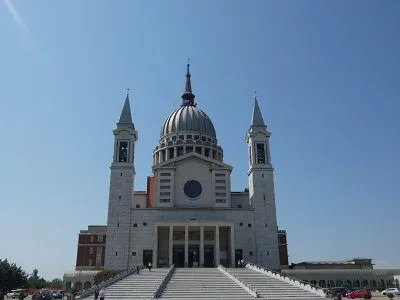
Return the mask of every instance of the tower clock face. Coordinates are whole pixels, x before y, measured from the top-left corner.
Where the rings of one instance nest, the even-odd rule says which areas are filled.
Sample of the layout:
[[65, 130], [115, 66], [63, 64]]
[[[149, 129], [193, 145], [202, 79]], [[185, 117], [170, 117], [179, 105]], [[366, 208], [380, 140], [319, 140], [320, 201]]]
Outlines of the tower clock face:
[[200, 183], [198, 181], [194, 180], [190, 180], [186, 182], [183, 189], [184, 189], [184, 191], [185, 195], [191, 199], [195, 199], [197, 198], [201, 195], [202, 191], [202, 187]]

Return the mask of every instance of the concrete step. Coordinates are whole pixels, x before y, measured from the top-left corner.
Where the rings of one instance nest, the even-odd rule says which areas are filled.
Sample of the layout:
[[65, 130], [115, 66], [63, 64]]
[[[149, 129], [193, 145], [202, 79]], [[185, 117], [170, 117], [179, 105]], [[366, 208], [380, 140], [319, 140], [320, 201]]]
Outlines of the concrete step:
[[201, 268], [191, 269], [176, 269], [173, 275], [162, 293], [161, 298], [168, 299], [247, 299], [254, 299], [247, 292], [216, 268]]
[[312, 299], [321, 299], [322, 297], [315, 294], [299, 287], [295, 286], [291, 284], [269, 276], [255, 271], [247, 268], [232, 268], [228, 271], [235, 276], [243, 282], [248, 284], [258, 292], [260, 298], [277, 300], [284, 299], [301, 299], [305, 300]]

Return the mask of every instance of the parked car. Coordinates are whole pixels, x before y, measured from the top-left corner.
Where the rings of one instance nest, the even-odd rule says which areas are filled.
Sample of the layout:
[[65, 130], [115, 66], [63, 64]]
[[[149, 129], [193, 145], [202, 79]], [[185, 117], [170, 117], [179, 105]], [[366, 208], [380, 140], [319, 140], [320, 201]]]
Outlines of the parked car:
[[346, 293], [349, 292], [349, 289], [345, 287], [333, 287], [335, 288], [331, 288], [328, 290], [328, 294], [331, 295], [335, 295], [335, 296], [339, 294], [343, 297], [346, 296]]
[[6, 297], [9, 298], [19, 298], [19, 294], [20, 296], [21, 292], [24, 292], [24, 289], [14, 289], [16, 290], [12, 290], [8, 293], [7, 293]]
[[58, 290], [54, 290], [53, 289], [52, 294], [53, 299], [62, 299], [63, 297], [62, 293], [60, 293], [62, 292]]
[[32, 300], [52, 300], [53, 298], [51, 291], [45, 290], [39, 290], [41, 291], [36, 291], [32, 296]]
[[391, 294], [396, 295], [400, 295], [400, 292], [398, 288], [389, 288], [387, 289], [382, 291], [381, 293], [384, 295]]
[[350, 299], [363, 298], [371, 299], [372, 298], [372, 294], [371, 294], [370, 290], [366, 289], [359, 289], [357, 290], [351, 291], [347, 293], [346, 292], [346, 297]]

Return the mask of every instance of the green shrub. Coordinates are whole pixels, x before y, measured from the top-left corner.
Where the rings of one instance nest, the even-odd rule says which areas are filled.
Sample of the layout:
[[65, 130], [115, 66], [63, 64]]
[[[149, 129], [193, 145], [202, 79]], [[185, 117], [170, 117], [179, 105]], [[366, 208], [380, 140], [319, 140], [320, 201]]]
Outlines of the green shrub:
[[109, 279], [115, 276], [121, 272], [118, 270], [103, 270], [95, 275], [94, 280], [94, 284], [97, 284]]

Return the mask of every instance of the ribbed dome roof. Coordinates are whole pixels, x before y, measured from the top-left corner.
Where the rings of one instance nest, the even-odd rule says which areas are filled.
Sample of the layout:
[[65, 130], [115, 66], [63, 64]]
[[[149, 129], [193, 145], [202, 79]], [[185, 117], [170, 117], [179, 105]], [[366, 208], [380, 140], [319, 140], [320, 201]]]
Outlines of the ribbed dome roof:
[[195, 106], [191, 105], [185, 105], [173, 111], [170, 115], [165, 121], [163, 127], [161, 131], [161, 136], [167, 135], [172, 133], [184, 131], [192, 131], [202, 133], [210, 136], [216, 138], [216, 134], [214, 126], [212, 122], [208, 116], [200, 109]]

